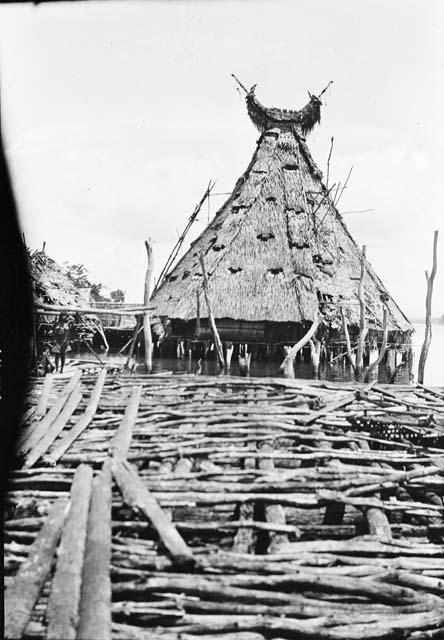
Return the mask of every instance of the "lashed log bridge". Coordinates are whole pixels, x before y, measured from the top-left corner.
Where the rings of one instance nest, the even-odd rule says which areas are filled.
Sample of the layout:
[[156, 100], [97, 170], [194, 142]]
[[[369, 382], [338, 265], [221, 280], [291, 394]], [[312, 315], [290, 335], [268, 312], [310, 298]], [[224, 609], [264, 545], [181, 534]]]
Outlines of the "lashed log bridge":
[[444, 394], [441, 389], [413, 386], [352, 385], [293, 380], [175, 375], [148, 376], [86, 371], [69, 382], [59, 376], [31, 382], [21, 450], [6, 499], [5, 544], [6, 638], [95, 638], [125, 640], [259, 640], [277, 638], [347, 639], [396, 638], [419, 640], [444, 637], [444, 531], [442, 498], [444, 485]]

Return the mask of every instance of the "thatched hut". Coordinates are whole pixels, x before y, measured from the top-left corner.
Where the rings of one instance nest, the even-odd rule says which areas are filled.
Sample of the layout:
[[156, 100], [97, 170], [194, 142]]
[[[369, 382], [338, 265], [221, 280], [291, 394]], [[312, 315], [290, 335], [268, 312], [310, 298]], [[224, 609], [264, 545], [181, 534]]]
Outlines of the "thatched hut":
[[66, 274], [63, 269], [56, 261], [49, 257], [45, 251], [35, 251], [31, 253], [28, 250], [29, 260], [29, 264], [34, 300], [37, 303], [52, 304], [62, 306], [76, 305], [84, 301], [83, 291], [77, 288]]
[[[306, 143], [306, 136], [320, 120], [321, 99], [313, 95], [304, 109], [293, 111], [265, 107], [257, 100], [253, 86], [246, 96], [248, 114], [261, 134], [253, 157], [246, 171], [237, 182], [232, 193], [212, 221], [159, 286], [153, 298], [158, 314], [172, 320], [172, 337], [202, 339], [211, 337], [205, 304], [198, 306], [197, 298], [202, 287], [202, 271], [198, 255], [204, 255], [209, 278], [209, 288], [215, 317], [222, 340], [244, 343], [290, 343], [300, 338], [311, 324], [318, 310], [322, 313], [324, 337], [327, 344], [343, 344], [340, 309], [344, 309], [353, 340], [358, 332], [360, 313], [358, 293], [362, 257], [359, 247], [348, 231]], [[366, 267], [365, 302], [370, 341], [381, 341], [383, 305], [388, 307], [389, 343], [408, 344], [413, 327], [367, 262]]]

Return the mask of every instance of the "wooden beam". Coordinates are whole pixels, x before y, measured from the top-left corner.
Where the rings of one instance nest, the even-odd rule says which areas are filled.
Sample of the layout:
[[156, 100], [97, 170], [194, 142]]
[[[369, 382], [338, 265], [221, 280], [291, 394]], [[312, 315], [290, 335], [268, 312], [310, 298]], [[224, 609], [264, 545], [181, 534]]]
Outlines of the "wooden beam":
[[59, 313], [72, 313], [77, 312], [82, 314], [103, 315], [109, 315], [130, 316], [143, 313], [146, 311], [151, 311], [156, 308], [152, 306], [142, 306], [129, 309], [109, 308], [104, 309], [100, 308], [83, 307], [79, 307], [72, 305], [64, 306], [52, 305], [36, 302], [34, 306], [36, 310], [42, 312], [47, 311]]
[[59, 541], [63, 526], [70, 504], [68, 500], [61, 498], [54, 503], [42, 527], [31, 546], [27, 557], [20, 566], [5, 594], [4, 607], [5, 620], [4, 637], [8, 639], [17, 639], [22, 637], [44, 582], [50, 571], [55, 550]]

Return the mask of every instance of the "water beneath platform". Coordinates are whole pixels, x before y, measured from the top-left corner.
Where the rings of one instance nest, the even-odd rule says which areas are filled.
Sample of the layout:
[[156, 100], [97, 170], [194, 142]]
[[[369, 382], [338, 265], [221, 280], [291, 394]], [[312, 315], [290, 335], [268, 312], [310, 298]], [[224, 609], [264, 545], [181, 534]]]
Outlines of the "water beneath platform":
[[[166, 372], [196, 374], [199, 364], [196, 359], [185, 357], [181, 358], [153, 358], [153, 374]], [[354, 381], [354, 376], [350, 366], [345, 363], [341, 364], [324, 364], [319, 367], [319, 374], [317, 379], [339, 382], [345, 382]], [[278, 377], [279, 361], [251, 361], [250, 377]], [[296, 362], [295, 367], [295, 377], [309, 380], [314, 378], [311, 364]], [[220, 370], [215, 359], [201, 360], [202, 375], [218, 375]], [[106, 363], [118, 365], [125, 365], [126, 357], [118, 354], [108, 353], [107, 355], [100, 353], [100, 358]], [[137, 374], [144, 372], [143, 357], [134, 358]], [[229, 374], [235, 376], [240, 375], [238, 362], [233, 359]], [[401, 372], [395, 381], [399, 384], [408, 383], [408, 374]], [[83, 359], [92, 362], [90, 353], [74, 354], [75, 359]], [[385, 373], [381, 368], [379, 382], [386, 382]]]
[[[432, 343], [429, 351], [425, 374], [425, 385], [444, 386], [444, 324], [434, 324]], [[178, 358], [162, 358], [153, 358], [153, 373], [171, 372], [195, 374], [199, 367], [197, 360], [188, 357]], [[354, 377], [350, 366], [344, 362], [339, 364], [322, 364], [319, 369], [318, 379], [340, 382], [354, 381]], [[252, 360], [250, 375], [254, 377], [273, 377], [278, 375], [279, 361], [256, 361]], [[413, 347], [414, 357], [413, 372], [416, 378], [418, 361], [424, 334], [424, 325], [417, 323], [415, 327], [415, 332], [413, 336]], [[309, 363], [295, 362], [295, 374], [296, 378], [313, 379], [312, 367]], [[201, 361], [202, 375], [217, 375], [219, 371], [216, 361], [212, 358]], [[109, 364], [124, 365], [127, 357], [116, 353], [100, 354], [100, 358]], [[396, 378], [396, 384], [405, 384], [409, 382], [409, 375], [405, 367], [398, 371]], [[70, 353], [71, 358], [92, 361], [93, 355], [87, 352], [82, 354]], [[143, 355], [135, 356], [137, 373], [143, 373]], [[237, 359], [233, 358], [230, 375], [239, 376], [239, 367]], [[382, 384], [387, 381], [385, 367], [380, 367], [379, 374], [379, 380]]]

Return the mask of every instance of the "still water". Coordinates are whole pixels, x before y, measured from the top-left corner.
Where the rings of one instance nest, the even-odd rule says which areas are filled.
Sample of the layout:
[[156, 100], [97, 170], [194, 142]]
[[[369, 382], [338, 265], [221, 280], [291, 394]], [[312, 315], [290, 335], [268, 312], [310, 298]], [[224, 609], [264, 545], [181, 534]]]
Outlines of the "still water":
[[[444, 386], [444, 324], [435, 324], [432, 329], [433, 333], [425, 371], [425, 384], [437, 386]], [[153, 358], [153, 373], [168, 372], [196, 373], [199, 365], [197, 361], [187, 357], [182, 358]], [[354, 379], [351, 367], [344, 363], [331, 365], [327, 364], [321, 365], [319, 369], [319, 378], [334, 381], [350, 381]], [[253, 361], [251, 363], [251, 376], [257, 377], [276, 376], [279, 368], [279, 361]], [[414, 362], [413, 371], [416, 380], [418, 362], [424, 336], [425, 324], [414, 324], [415, 332], [413, 339]], [[312, 366], [298, 361], [295, 365], [295, 374], [297, 378], [313, 379]], [[219, 371], [215, 360], [202, 360], [202, 375], [216, 375]], [[124, 356], [110, 353], [106, 356], [100, 354], [101, 358], [109, 363], [124, 364], [126, 360]], [[400, 384], [408, 382], [408, 373], [403, 369], [397, 374], [396, 382]], [[231, 375], [239, 375], [239, 366], [234, 357], [230, 371]], [[142, 372], [143, 359], [141, 355], [137, 358], [138, 366], [138, 372]], [[380, 369], [380, 382], [385, 382], [385, 371]], [[91, 354], [85, 353], [83, 359], [91, 360]], [[75, 354], [75, 358], [82, 357]]]

